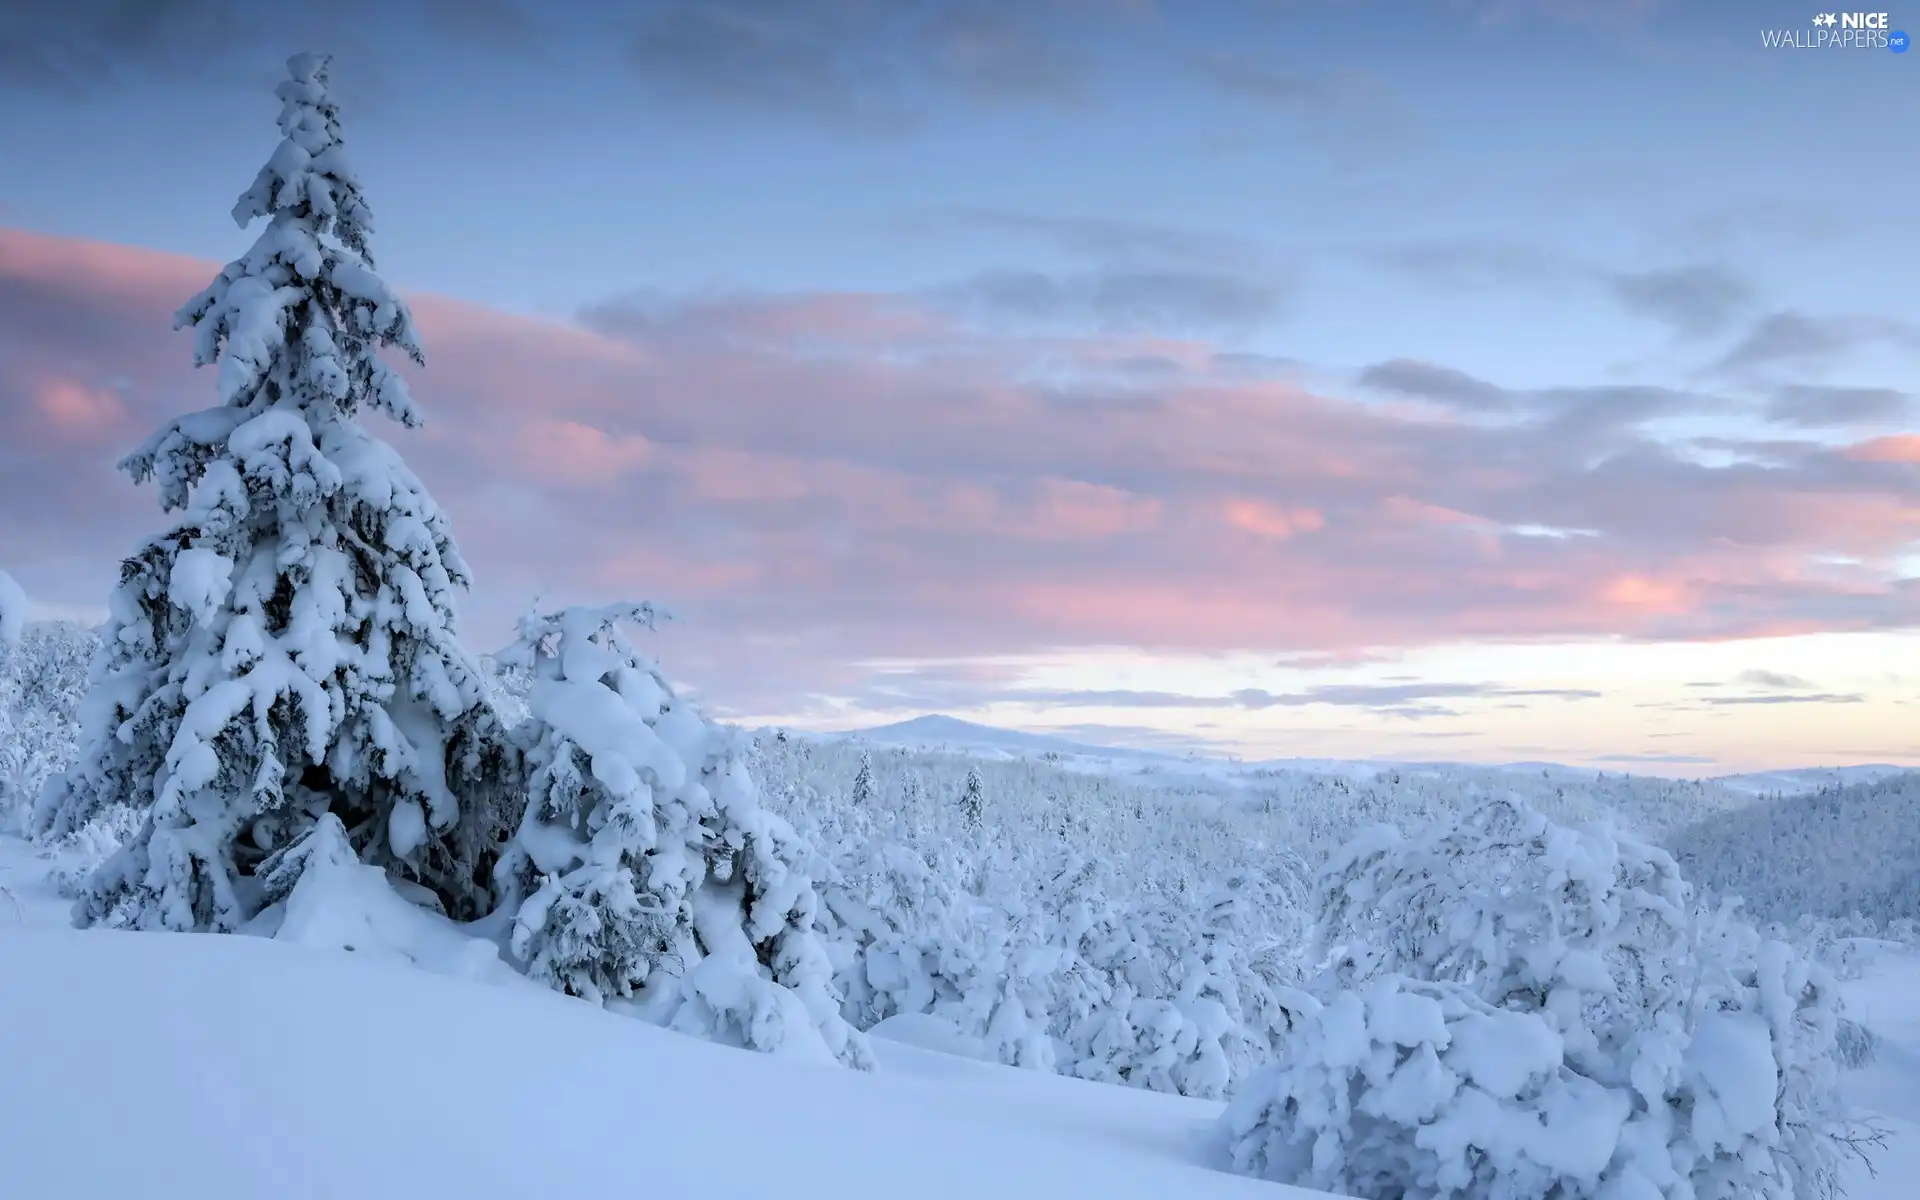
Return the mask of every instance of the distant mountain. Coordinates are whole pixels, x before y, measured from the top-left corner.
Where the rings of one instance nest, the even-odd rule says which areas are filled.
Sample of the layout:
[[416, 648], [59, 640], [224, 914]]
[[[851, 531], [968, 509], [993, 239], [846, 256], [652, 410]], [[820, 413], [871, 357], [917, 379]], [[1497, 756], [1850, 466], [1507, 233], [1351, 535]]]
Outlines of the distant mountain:
[[1180, 756], [1160, 752], [1090, 744], [1054, 736], [982, 725], [943, 715], [929, 715], [878, 727], [849, 731], [844, 735], [880, 744], [907, 747], [997, 751], [1012, 755], [1052, 753], [1061, 755], [1105, 759], [1180, 761]]

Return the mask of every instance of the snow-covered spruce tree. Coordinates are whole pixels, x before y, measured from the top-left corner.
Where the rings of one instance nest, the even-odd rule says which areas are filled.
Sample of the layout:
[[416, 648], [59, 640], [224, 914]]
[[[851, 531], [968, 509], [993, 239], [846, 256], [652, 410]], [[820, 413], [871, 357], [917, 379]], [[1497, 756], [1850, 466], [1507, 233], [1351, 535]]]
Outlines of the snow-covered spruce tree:
[[1322, 942], [1331, 966], [1315, 987], [1325, 1001], [1230, 1108], [1223, 1125], [1237, 1166], [1270, 1178], [1379, 1200], [1464, 1194], [1573, 1200], [1627, 1197], [1669, 1200], [1813, 1200], [1836, 1192], [1840, 1153], [1874, 1143], [1873, 1134], [1848, 1126], [1837, 1089], [1835, 1043], [1837, 996], [1832, 976], [1781, 942], [1766, 942], [1728, 908], [1698, 908], [1667, 853], [1599, 828], [1561, 829], [1515, 800], [1494, 799], [1449, 825], [1409, 840], [1387, 829], [1361, 835], [1331, 861], [1323, 877]]
[[970, 828], [978, 828], [982, 823], [985, 804], [982, 781], [976, 769], [969, 767], [960, 801], [961, 811], [966, 824]]
[[863, 1069], [874, 1065], [864, 1037], [843, 1020], [828, 958], [815, 931], [819, 902], [810, 873], [814, 854], [787, 823], [762, 807], [736, 733], [710, 724], [634, 648], [619, 627], [624, 622], [651, 629], [657, 613], [646, 603], [573, 608], [523, 619], [519, 641], [500, 660], [530, 670], [529, 720], [516, 728], [529, 773], [528, 801], [519, 828], [499, 867], [506, 910], [514, 914], [509, 947], [533, 977], [597, 1003], [632, 1000], [643, 1015], [708, 1039], [768, 1052], [833, 1059]]
[[874, 796], [871, 758], [869, 754], [863, 752], [852, 786], [852, 802], [856, 809], [865, 809], [871, 806]]
[[477, 667], [454, 638], [454, 595], [469, 579], [440, 510], [398, 455], [357, 421], [368, 410], [413, 427], [420, 422], [402, 378], [378, 359], [383, 346], [422, 361], [408, 309], [372, 269], [372, 218], [344, 152], [324, 56], [300, 54], [279, 87], [281, 143], [232, 211], [240, 226], [266, 219], [258, 241], [177, 314], [176, 326], [195, 330], [199, 366], [219, 362], [219, 406], [171, 420], [120, 465], [138, 482], [157, 481], [163, 510], [182, 515], [124, 562], [85, 714], [82, 757], [47, 787], [35, 809], [36, 832], [58, 836], [79, 828], [108, 806], [126, 802], [148, 813], [141, 832], [95, 874], [74, 908], [76, 923], [184, 930], [236, 930], [259, 906], [255, 867], [333, 812], [365, 860], [427, 887], [453, 917], [483, 912], [490, 900], [489, 862], [511, 826], [517, 770], [511, 746], [484, 700]]

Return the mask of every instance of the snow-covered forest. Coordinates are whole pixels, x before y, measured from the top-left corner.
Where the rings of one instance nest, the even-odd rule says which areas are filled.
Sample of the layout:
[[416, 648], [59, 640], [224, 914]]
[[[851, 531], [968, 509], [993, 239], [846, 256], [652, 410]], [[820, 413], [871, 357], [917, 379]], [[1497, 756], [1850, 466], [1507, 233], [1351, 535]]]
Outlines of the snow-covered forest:
[[[153, 955], [187, 932], [393, 961], [473, 985], [540, 988], [676, 1037], [803, 1061], [817, 1071], [886, 1076], [892, 1048], [1214, 1104], [1195, 1161], [1216, 1172], [1354, 1197], [1651, 1200], [1832, 1197], [1889, 1147], [1890, 1127], [1850, 1099], [1849, 1078], [1874, 1066], [1879, 1038], [1845, 990], [1909, 951], [1920, 912], [1920, 773], [1757, 796], [1736, 781], [1683, 781], [1552, 767], [1179, 765], [731, 728], [702, 716], [648, 652], [654, 604], [623, 596], [529, 613], [509, 647], [472, 647], [457, 628], [456, 600], [472, 581], [450, 523], [379, 426], [431, 419], [381, 352], [427, 361], [406, 305], [375, 271], [372, 210], [348, 157], [324, 57], [299, 55], [279, 88], [281, 142], [232, 213], [258, 240], [178, 312], [208, 376], [210, 406], [168, 421], [121, 464], [166, 514], [126, 555], [101, 628], [26, 620], [27, 597], [0, 574], [0, 828], [34, 867], [8, 876], [59, 895], [87, 948], [68, 960], [26, 939], [0, 972], [112, 972], [85, 959], [112, 929]], [[276, 968], [248, 952], [213, 952], [228, 983]]]

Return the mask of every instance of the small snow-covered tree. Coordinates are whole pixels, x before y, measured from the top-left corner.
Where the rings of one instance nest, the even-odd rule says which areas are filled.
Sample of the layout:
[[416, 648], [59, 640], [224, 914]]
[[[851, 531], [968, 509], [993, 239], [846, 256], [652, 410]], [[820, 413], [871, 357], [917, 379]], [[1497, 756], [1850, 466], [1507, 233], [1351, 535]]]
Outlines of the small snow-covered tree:
[[874, 791], [871, 758], [869, 754], [863, 753], [860, 760], [859, 767], [852, 785], [852, 802], [856, 808], [864, 809], [870, 807], [873, 801]]
[[219, 362], [219, 406], [169, 421], [120, 465], [138, 482], [157, 481], [162, 508], [181, 516], [124, 562], [86, 710], [81, 760], [46, 788], [35, 811], [37, 833], [63, 836], [120, 802], [148, 813], [141, 832], [98, 870], [74, 909], [77, 923], [184, 930], [235, 930], [259, 905], [254, 869], [332, 812], [364, 859], [429, 888], [450, 915], [475, 915], [490, 902], [489, 862], [512, 819], [516, 771], [505, 735], [485, 702], [478, 668], [455, 640], [454, 596], [469, 580], [442, 513], [396, 452], [358, 423], [364, 410], [419, 425], [405, 382], [378, 357], [383, 346], [422, 361], [408, 308], [373, 271], [371, 215], [345, 153], [324, 55], [296, 55], [279, 87], [281, 143], [232, 211], [239, 225], [267, 221], [256, 243], [179, 312], [175, 325], [195, 330], [199, 366]]
[[519, 640], [501, 659], [530, 671], [529, 720], [516, 728], [529, 772], [529, 802], [500, 868], [507, 910], [513, 913], [510, 949], [534, 977], [597, 1003], [633, 1000], [645, 1014], [685, 1032], [768, 1052], [828, 1058], [863, 1069], [873, 1064], [864, 1037], [843, 1020], [828, 958], [814, 931], [819, 901], [810, 875], [813, 853], [788, 824], [763, 807], [734, 732], [709, 724], [635, 649], [619, 627], [623, 622], [652, 629], [657, 613], [646, 603], [574, 608], [524, 619]]
[[969, 767], [960, 803], [963, 816], [968, 827], [977, 829], [982, 823], [985, 805], [982, 781], [976, 769]]

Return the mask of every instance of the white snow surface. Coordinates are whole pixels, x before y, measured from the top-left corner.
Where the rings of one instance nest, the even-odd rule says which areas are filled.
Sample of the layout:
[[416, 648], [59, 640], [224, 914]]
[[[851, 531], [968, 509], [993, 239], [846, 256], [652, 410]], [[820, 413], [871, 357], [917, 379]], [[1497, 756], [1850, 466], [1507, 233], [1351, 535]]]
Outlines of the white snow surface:
[[[990, 1065], [881, 1038], [881, 1071], [869, 1074], [721, 1047], [598, 1009], [523, 980], [493, 976], [494, 984], [422, 970], [401, 958], [251, 937], [56, 929], [65, 907], [41, 894], [30, 847], [0, 840], [0, 882], [22, 899], [0, 916], [0, 1145], [0, 1195], [74, 1200], [257, 1200], [399, 1200], [647, 1193], [712, 1197], [961, 1200], [1097, 1196], [1105, 1200], [1304, 1200], [1317, 1195], [1216, 1170], [1208, 1138], [1220, 1105]], [[135, 1094], [158, 1101], [102, 1123], [100, 1098]]]
[[1851, 1164], [1846, 1182], [1847, 1200], [1903, 1200], [1920, 1192], [1920, 950], [1888, 948], [1868, 967], [1863, 977], [1842, 987], [1849, 1014], [1881, 1039], [1874, 1062], [1848, 1075], [1848, 1097], [1864, 1111], [1872, 1113], [1889, 1135], [1888, 1145], [1875, 1155], [1871, 1172], [1858, 1162]]

